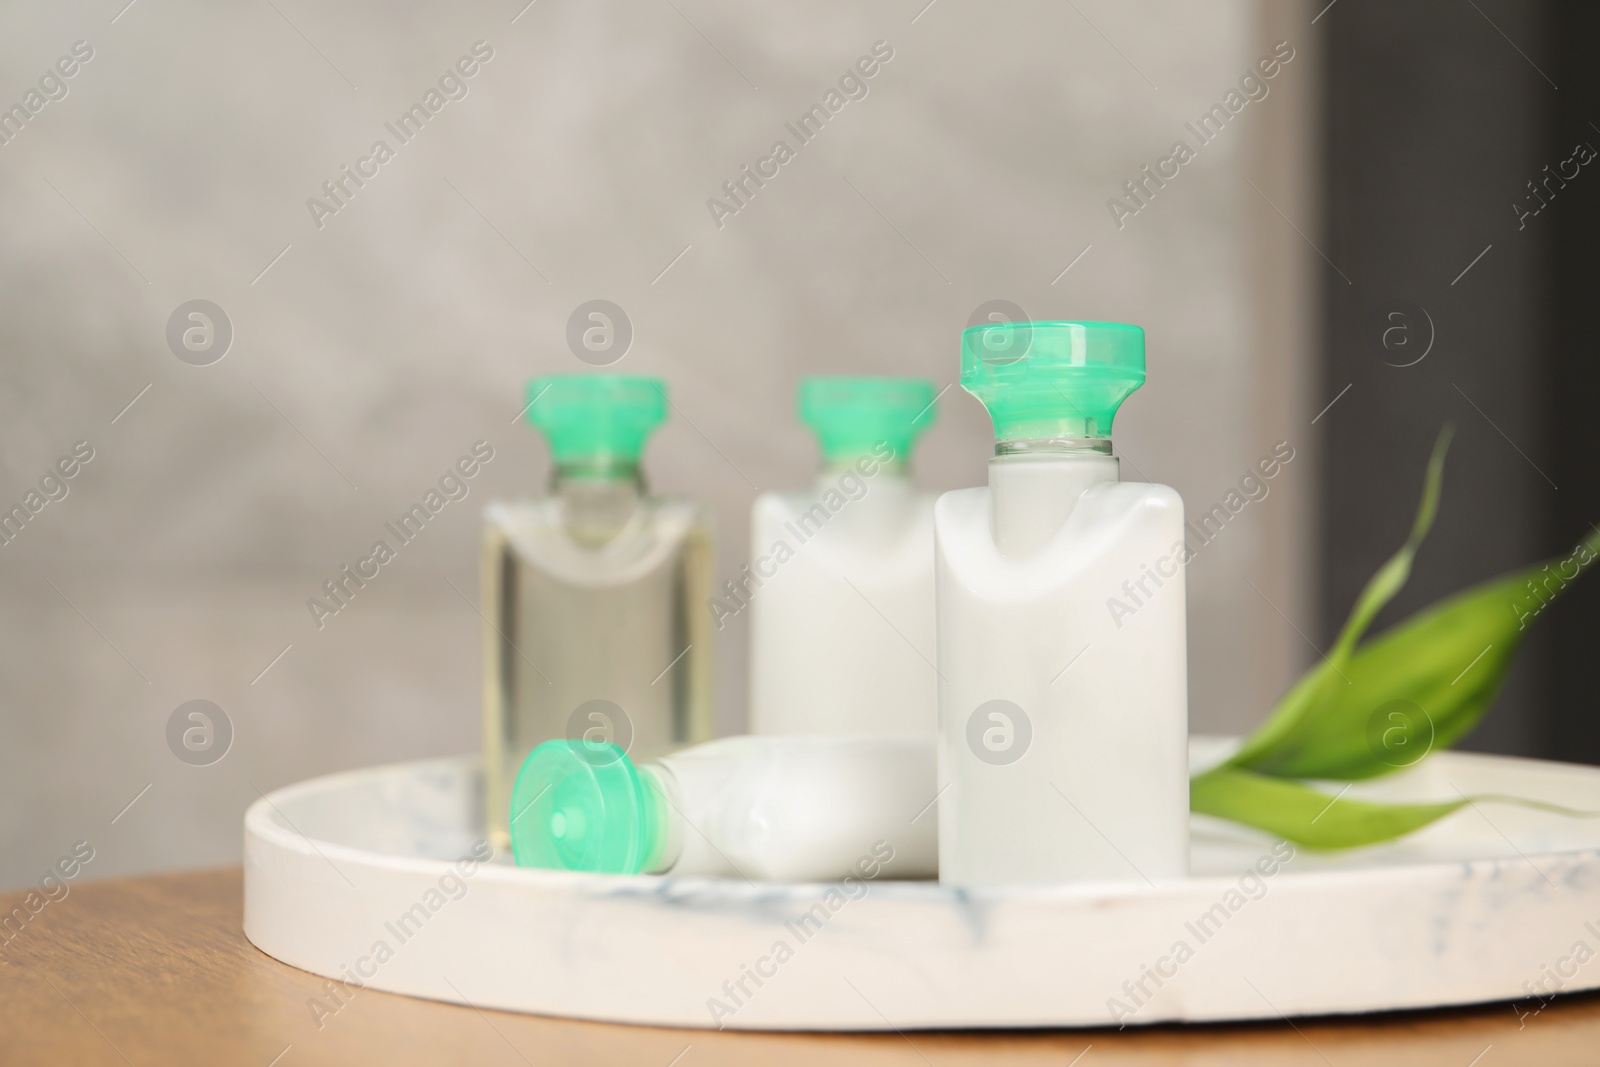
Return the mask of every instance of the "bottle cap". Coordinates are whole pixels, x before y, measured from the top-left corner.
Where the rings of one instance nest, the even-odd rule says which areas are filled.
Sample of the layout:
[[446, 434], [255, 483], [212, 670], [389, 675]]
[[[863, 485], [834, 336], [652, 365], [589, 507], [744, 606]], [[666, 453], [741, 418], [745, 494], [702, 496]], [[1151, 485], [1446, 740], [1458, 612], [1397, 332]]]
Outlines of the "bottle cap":
[[527, 420], [545, 434], [557, 463], [582, 458], [601, 458], [636, 464], [650, 433], [664, 420], [666, 413], [666, 386], [660, 379], [646, 376], [587, 374], [564, 374], [532, 378], [527, 384]]
[[988, 408], [998, 441], [1060, 437], [1110, 438], [1116, 409], [1145, 382], [1144, 331], [1136, 325], [1102, 322], [1026, 321], [982, 324], [965, 329], [962, 336], [961, 385]]
[[832, 462], [853, 460], [873, 453], [876, 446], [886, 442], [897, 461], [906, 462], [917, 437], [934, 423], [936, 414], [934, 383], [921, 378], [837, 376], [805, 378], [799, 388], [798, 405], [800, 419], [816, 433], [825, 461]]
[[658, 861], [666, 838], [666, 813], [654, 786], [643, 778], [623, 750], [616, 744], [585, 741], [551, 740], [536, 747], [520, 767], [512, 792], [509, 827], [514, 858], [519, 866], [602, 873], [635, 874], [648, 869]]

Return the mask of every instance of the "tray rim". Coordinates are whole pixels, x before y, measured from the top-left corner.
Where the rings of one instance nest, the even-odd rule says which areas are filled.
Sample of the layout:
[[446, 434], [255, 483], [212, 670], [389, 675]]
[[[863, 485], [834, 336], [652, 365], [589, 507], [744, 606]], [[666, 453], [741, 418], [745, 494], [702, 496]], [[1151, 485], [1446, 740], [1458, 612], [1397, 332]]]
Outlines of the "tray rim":
[[[1237, 1001], [1221, 1009], [1202, 991], [1126, 1021], [1130, 1024], [1240, 1021], [1487, 1004], [1526, 997], [1514, 981], [1539, 974], [1523, 957], [1592, 911], [1599, 923], [1600, 844], [1469, 858], [1409, 859], [1392, 864], [1331, 868], [1284, 868], [1271, 904], [1250, 921], [1262, 928], [1230, 948], [1214, 950], [1223, 966], [1236, 954], [1266, 968], [1249, 954], [1299, 936], [1306, 902], [1328, 901], [1365, 935], [1329, 966], [1371, 966], [1387, 948], [1377, 927], [1394, 916], [1360, 913], [1372, 901], [1411, 907], [1420, 899], [1465, 897], [1469, 910], [1412, 913], [1411, 952], [1420, 952], [1420, 918], [1442, 914], [1458, 943], [1434, 951], [1454, 954], [1429, 975], [1395, 985], [1390, 974], [1360, 982], [1347, 974], [1330, 990], [1267, 984], [1275, 1007]], [[927, 881], [876, 879], [852, 911], [845, 944], [817, 951], [826, 965], [865, 951], [869, 973], [881, 981], [915, 954], [914, 922], [944, 923], [945, 949], [976, 971], [1011, 957], [1035, 967], [1033, 941], [1017, 947], [1016, 923], [1089, 937], [1075, 952], [1098, 957], [1101, 971], [1116, 970], [1131, 944], [1084, 925], [1092, 915], [1117, 913], [1144, 922], [1136, 937], [1172, 934], [1177, 924], [1241, 883], [1238, 873], [1206, 874], [1149, 885], [1141, 882], [960, 888]], [[438, 879], [460, 862], [383, 852], [302, 834], [276, 806], [367, 781], [479, 773], [476, 756], [447, 756], [338, 771], [282, 787], [258, 798], [246, 812], [245, 936], [261, 950], [290, 965], [339, 980], [339, 952], [295, 925], [317, 926], [333, 941], [374, 916], [369, 899], [396, 901], [397, 886]], [[708, 876], [614, 875], [528, 869], [492, 861], [478, 865], [472, 882], [489, 890], [485, 913], [505, 918], [508, 906], [582, 913], [577, 933], [560, 929], [552, 918], [517, 916], [517, 933], [548, 953], [574, 946], [616, 959], [650, 938], [653, 905], [700, 926], [696, 935], [725, 956], [759, 935], [774, 913], [799, 901], [812, 904], [839, 882], [757, 883]], [[929, 1008], [869, 1016], [843, 1009], [833, 1016], [814, 1002], [770, 1005], [716, 1028], [803, 1031], [950, 1029], [1093, 1028], [1116, 1024], [1090, 1002], [1107, 991], [1097, 974], [1092, 996], [1068, 983], [1061, 1006], [989, 1004], [990, 1016], [959, 997], [975, 980], [960, 967], [930, 979]], [[707, 1018], [681, 997], [637, 987], [618, 997], [581, 961], [572, 980], [586, 995], [522, 975], [525, 986], [473, 991], [472, 1001], [457, 987], [443, 988], [408, 963], [405, 974], [381, 973], [370, 987], [450, 1003], [627, 1024], [708, 1029]], [[1569, 774], [1600, 786], [1600, 767], [1475, 753], [1440, 752], [1447, 764]], [[321, 882], [327, 915], [300, 912], [309, 882]], [[1495, 912], [1495, 894], [1535, 893], [1534, 906]], [[1600, 988], [1600, 966], [1561, 985], [1559, 993]], [[267, 867], [296, 871], [295, 889], [267, 885]], [[952, 945], [949, 927], [973, 926], [972, 944]], [[329, 875], [330, 868], [358, 875], [351, 895]], [[606, 926], [632, 928], [635, 941], [620, 948]], [[699, 989], [706, 976], [690, 967], [679, 984]], [[478, 930], [479, 951], [497, 954], [497, 941]], [[1269, 850], [1274, 838], [1251, 831], [1251, 838]], [[1012, 983], [1011, 972], [1000, 969], [990, 982]], [[987, 932], [1011, 927], [1010, 942]], [[657, 971], [657, 987], [677, 976]], [[1479, 959], [1488, 960], [1481, 975], [1470, 970]]]

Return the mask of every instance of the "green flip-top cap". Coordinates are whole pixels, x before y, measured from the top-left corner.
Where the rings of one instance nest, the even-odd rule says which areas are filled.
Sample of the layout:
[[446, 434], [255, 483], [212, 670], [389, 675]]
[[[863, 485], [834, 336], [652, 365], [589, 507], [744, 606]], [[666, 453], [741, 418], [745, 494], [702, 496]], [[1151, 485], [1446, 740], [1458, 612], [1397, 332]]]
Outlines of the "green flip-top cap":
[[532, 378], [527, 384], [527, 420], [545, 434], [557, 463], [578, 459], [606, 459], [636, 464], [650, 433], [666, 418], [666, 384], [656, 377], [600, 374], [564, 374]]
[[933, 382], [924, 379], [893, 377], [828, 376], [804, 378], [799, 389], [798, 408], [801, 420], [814, 431], [826, 462], [848, 461], [871, 454], [880, 443], [888, 444], [897, 460], [906, 461], [917, 437], [934, 423], [936, 392]]
[[586, 741], [552, 740], [535, 747], [521, 766], [512, 791], [509, 826], [514, 858], [519, 866], [602, 873], [635, 874], [649, 869], [658, 861], [667, 836], [666, 810], [653, 784], [644, 778], [621, 748], [613, 744]]
[[998, 441], [1063, 437], [1110, 438], [1116, 409], [1145, 382], [1144, 330], [1136, 325], [1102, 322], [1026, 321], [982, 324], [965, 329], [962, 336], [961, 385], [988, 408]]

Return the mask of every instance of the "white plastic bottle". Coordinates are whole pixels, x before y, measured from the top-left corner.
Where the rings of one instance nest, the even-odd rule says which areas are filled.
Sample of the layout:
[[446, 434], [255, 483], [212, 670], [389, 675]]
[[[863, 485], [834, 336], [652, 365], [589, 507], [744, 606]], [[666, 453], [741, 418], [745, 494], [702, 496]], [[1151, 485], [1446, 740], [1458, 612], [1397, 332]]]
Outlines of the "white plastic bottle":
[[750, 609], [750, 730], [757, 735], [869, 733], [933, 735], [937, 720], [932, 516], [935, 494], [918, 491], [910, 479], [909, 456], [917, 436], [934, 422], [936, 393], [931, 381], [904, 378], [814, 377], [801, 383], [799, 415], [816, 432], [824, 464], [813, 491], [763, 494], [753, 505], [750, 575], [736, 592]]
[[962, 385], [988, 407], [998, 439], [987, 486], [941, 495], [935, 510], [940, 688], [940, 880], [960, 885], [1110, 881], [1156, 882], [1186, 876], [1188, 852], [1187, 701], [1183, 506], [1176, 490], [1160, 485], [1121, 482], [1109, 440], [1115, 409], [1144, 382], [1144, 334], [1138, 327], [1113, 323], [1023, 322], [972, 327], [963, 334]]
[[625, 874], [710, 875], [783, 882], [882, 878], [931, 878], [936, 872], [937, 824], [931, 810], [936, 788], [935, 738], [931, 735], [918, 738], [863, 737], [727, 738], [686, 749], [637, 766], [614, 743], [556, 740], [538, 746], [523, 764], [513, 790], [510, 818], [513, 853], [520, 866]]

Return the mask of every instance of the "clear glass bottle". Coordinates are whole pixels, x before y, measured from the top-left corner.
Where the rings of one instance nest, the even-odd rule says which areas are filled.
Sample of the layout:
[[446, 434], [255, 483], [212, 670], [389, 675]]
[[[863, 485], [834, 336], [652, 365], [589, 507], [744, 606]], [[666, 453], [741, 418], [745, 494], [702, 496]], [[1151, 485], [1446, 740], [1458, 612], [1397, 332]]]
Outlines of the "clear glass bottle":
[[941, 881], [957, 885], [1145, 881], [1182, 878], [1188, 863], [1187, 679], [1184, 564], [1188, 561], [1182, 499], [1168, 486], [1121, 481], [1110, 439], [1115, 410], [1145, 381], [1144, 334], [1139, 327], [1115, 323], [1019, 322], [973, 327], [963, 335], [961, 383], [990, 411], [997, 441], [987, 487], [944, 493], [935, 506], [941, 787], [939, 806]]
[[514, 790], [513, 852], [519, 866], [621, 874], [708, 875], [785, 882], [884, 878], [930, 878], [937, 871], [937, 831], [934, 819], [923, 817], [935, 795], [935, 739], [931, 733], [921, 737], [814, 736], [802, 737], [731, 737], [688, 748], [651, 762], [635, 763], [614, 746], [584, 740], [547, 742], [535, 750], [519, 771]]
[[709, 597], [713, 563], [709, 527], [701, 510], [689, 501], [652, 497], [648, 492], [638, 463], [647, 437], [666, 416], [665, 384], [654, 378], [599, 374], [550, 376], [528, 382], [528, 420], [545, 434], [555, 459], [549, 496], [486, 506], [482, 561], [485, 801], [489, 838], [497, 849], [509, 847], [510, 793], [515, 771], [534, 746], [556, 737], [611, 743], [647, 758], [713, 735], [710, 621], [703, 606]]
[[933, 735], [937, 718], [933, 559], [933, 493], [919, 491], [911, 480], [909, 458], [917, 437], [934, 422], [936, 393], [931, 381], [910, 378], [812, 377], [801, 383], [798, 406], [801, 419], [816, 433], [824, 465], [811, 491], [762, 493], [752, 507], [751, 584], [746, 593], [750, 611], [750, 732], [768, 735], [872, 733]]

